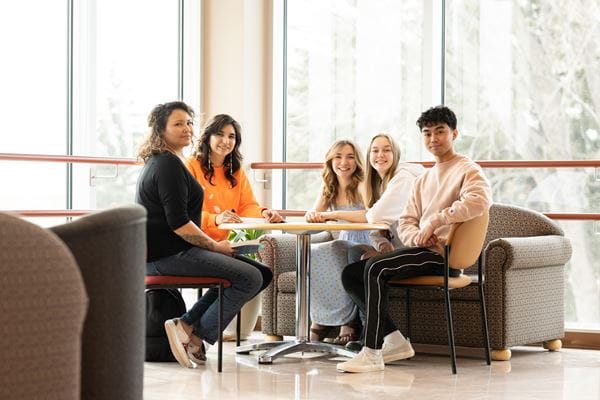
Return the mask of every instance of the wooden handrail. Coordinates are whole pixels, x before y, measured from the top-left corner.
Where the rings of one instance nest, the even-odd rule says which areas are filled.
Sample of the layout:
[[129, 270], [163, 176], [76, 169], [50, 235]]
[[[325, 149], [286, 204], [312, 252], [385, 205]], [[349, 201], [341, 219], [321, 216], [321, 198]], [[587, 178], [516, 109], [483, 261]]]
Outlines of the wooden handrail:
[[94, 212], [97, 210], [8, 210], [3, 212], [20, 215], [26, 217], [76, 217], [86, 215]]
[[542, 213], [547, 217], [554, 220], [600, 220], [600, 213]]
[[[474, 161], [483, 168], [579, 168], [600, 167], [600, 160], [509, 160], [503, 161], [489, 160]], [[323, 163], [293, 162], [258, 162], [250, 164], [250, 167], [257, 170], [262, 169], [319, 169], [323, 168]], [[408, 161], [411, 163], [420, 164], [426, 167], [433, 167], [434, 161]]]
[[76, 156], [54, 155], [30, 154], [0, 153], [0, 160], [13, 161], [27, 161], [48, 162], [77, 163], [100, 164], [123, 165], [142, 165], [143, 163], [133, 158], [103, 157]]
[[[142, 165], [139, 160], [132, 158], [100, 157], [53, 155], [6, 153], [0, 153], [0, 160], [51, 162], [126, 165]], [[526, 160], [513, 160], [511, 161], [475, 161], [483, 168], [579, 168], [600, 167], [600, 160], [544, 160], [540, 161]], [[15, 210], [13, 211], [5, 211], [28, 217], [72, 217], [81, 216], [94, 211], [92, 210]], [[319, 169], [323, 167], [323, 163], [293, 162], [277, 162], [273, 163], [259, 162], [250, 164], [252, 169]], [[600, 220], [600, 213], [545, 213], [549, 218], [559, 220]], [[304, 216], [305, 210], [281, 210], [280, 213], [285, 216]], [[414, 162], [427, 167], [433, 166], [434, 162], [428, 161]]]
[[302, 210], [278, 210], [279, 214], [286, 217], [302, 217], [305, 215], [306, 211]]
[[[106, 157], [75, 156], [57, 155], [30, 154], [8, 153], [0, 153], [0, 160], [15, 161], [61, 162], [99, 164], [136, 165], [142, 165], [142, 162], [134, 158]], [[507, 160], [503, 161], [493, 160], [480, 160], [476, 162], [483, 168], [579, 168], [600, 167], [600, 160]], [[252, 169], [319, 169], [323, 167], [323, 163], [297, 162], [257, 162], [249, 164]], [[420, 164], [426, 167], [431, 167], [435, 163], [431, 161], [410, 161], [411, 163]]]
[[[17, 214], [26, 217], [75, 217], [85, 215], [93, 212], [97, 210], [7, 210], [2, 212]], [[549, 218], [556, 220], [595, 220], [600, 221], [600, 213], [542, 213]], [[302, 217], [307, 212], [304, 210], [277, 210], [282, 216], [291, 217]]]

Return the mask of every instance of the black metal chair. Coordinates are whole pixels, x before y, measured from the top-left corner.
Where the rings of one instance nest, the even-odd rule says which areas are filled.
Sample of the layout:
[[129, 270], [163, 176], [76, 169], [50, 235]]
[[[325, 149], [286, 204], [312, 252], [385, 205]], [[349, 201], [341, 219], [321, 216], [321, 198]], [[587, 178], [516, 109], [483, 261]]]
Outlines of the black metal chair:
[[[407, 336], [410, 337], [410, 289], [431, 289], [442, 290], [444, 295], [449, 347], [453, 374], [456, 374], [456, 362], [454, 334], [450, 296], [450, 291], [474, 285], [478, 286], [479, 299], [483, 332], [485, 353], [487, 365], [491, 365], [490, 350], [490, 344], [484, 295], [484, 281], [485, 277], [482, 248], [486, 236], [489, 219], [489, 213], [483, 215], [462, 223], [454, 224], [444, 249], [444, 276], [421, 276], [412, 278], [392, 280], [388, 282], [390, 287], [406, 288], [407, 320]], [[449, 277], [450, 268], [461, 270], [469, 267], [476, 262], [478, 272], [476, 276], [461, 274], [456, 277]]]

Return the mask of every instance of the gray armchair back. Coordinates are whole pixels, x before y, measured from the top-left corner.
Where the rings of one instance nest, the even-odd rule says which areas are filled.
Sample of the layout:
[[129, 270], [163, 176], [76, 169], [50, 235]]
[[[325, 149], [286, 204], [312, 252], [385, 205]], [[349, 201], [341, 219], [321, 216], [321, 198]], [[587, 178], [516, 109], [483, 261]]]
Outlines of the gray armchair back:
[[143, 383], [145, 320], [145, 308], [144, 285], [146, 250], [146, 211], [142, 206], [132, 205], [90, 214], [73, 222], [51, 228], [67, 245], [77, 260], [87, 289], [90, 301], [88, 314], [85, 322], [82, 341], [82, 376], [81, 399], [143, 399]]
[[74, 258], [68, 248], [51, 232], [15, 216], [0, 213], [0, 399], [49, 399], [64, 400], [80, 398], [81, 335], [87, 306], [87, 299], [83, 280]]

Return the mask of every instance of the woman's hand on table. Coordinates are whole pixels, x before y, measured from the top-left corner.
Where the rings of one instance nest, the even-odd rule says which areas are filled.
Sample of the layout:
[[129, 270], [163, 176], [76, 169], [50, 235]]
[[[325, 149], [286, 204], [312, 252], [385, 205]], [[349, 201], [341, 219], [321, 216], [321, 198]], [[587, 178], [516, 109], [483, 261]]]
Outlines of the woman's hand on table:
[[242, 221], [240, 217], [236, 214], [234, 210], [227, 210], [217, 215], [215, 219], [216, 224], [219, 225], [225, 223], [241, 223]]
[[322, 214], [325, 214], [322, 212], [314, 211], [310, 210], [312, 211], [307, 211], [305, 215], [305, 220], [310, 223], [322, 223], [326, 221], [326, 220]]
[[265, 209], [264, 211], [263, 209], [262, 215], [266, 222], [271, 223], [279, 223], [284, 221], [283, 217], [276, 211], [274, 210], [269, 209]]
[[316, 223], [324, 223], [328, 221], [333, 221], [337, 220], [337, 218], [334, 211], [324, 211], [320, 212], [316, 211], [306, 211], [305, 218], [307, 222]]
[[339, 219], [337, 215], [336, 216], [335, 211], [325, 211], [320, 213], [321, 217], [323, 218], [323, 222], [330, 221], [335, 221]]

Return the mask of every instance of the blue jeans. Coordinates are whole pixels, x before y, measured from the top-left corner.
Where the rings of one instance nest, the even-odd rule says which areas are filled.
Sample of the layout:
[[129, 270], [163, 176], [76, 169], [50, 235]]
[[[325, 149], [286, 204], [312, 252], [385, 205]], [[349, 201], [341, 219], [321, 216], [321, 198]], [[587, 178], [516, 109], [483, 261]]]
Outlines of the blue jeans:
[[[258, 262], [244, 256], [231, 257], [201, 248], [193, 247], [177, 254], [147, 263], [146, 268], [147, 275], [169, 275], [211, 277], [227, 279], [231, 282], [231, 286], [223, 290], [223, 327], [227, 326], [239, 311], [243, 305], [268, 286], [273, 276], [269, 268]], [[193, 327], [193, 334], [213, 345], [218, 339], [218, 288], [210, 288], [181, 319]]]

